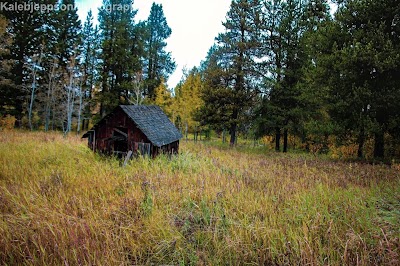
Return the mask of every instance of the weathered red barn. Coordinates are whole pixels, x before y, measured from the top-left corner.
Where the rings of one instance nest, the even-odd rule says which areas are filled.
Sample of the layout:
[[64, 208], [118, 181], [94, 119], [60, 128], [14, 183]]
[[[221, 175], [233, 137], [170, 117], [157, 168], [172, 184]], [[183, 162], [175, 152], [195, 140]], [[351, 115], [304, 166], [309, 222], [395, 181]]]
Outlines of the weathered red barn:
[[125, 156], [130, 151], [137, 154], [148, 155], [154, 157], [161, 153], [178, 153], [179, 145], [179, 141], [183, 136], [161, 109], [157, 106], [131, 105], [120, 105], [109, 114], [102, 119], [90, 130], [84, 134], [82, 138], [88, 138], [88, 146], [95, 151], [107, 154], [116, 155], [120, 157]]

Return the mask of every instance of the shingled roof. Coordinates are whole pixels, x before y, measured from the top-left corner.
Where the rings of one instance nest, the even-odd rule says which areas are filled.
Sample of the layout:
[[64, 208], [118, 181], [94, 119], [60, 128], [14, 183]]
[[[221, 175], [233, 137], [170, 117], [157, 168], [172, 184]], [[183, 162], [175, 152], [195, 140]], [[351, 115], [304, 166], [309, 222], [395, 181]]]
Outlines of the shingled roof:
[[169, 144], [178, 140], [182, 138], [183, 136], [165, 114], [160, 107], [154, 105], [150, 106], [138, 105], [120, 105], [119, 107], [128, 115], [137, 126], [146, 136], [154, 146], [160, 147]]

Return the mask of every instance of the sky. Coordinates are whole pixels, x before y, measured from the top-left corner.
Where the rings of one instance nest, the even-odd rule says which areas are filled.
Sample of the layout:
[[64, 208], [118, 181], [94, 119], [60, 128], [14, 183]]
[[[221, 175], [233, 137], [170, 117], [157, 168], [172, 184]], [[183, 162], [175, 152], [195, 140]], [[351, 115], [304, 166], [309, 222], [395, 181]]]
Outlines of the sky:
[[[168, 24], [172, 31], [171, 35], [167, 40], [167, 45], [166, 50], [170, 52], [175, 61], [177, 66], [175, 71], [169, 78], [167, 82], [169, 88], [175, 88], [181, 79], [183, 74], [183, 68], [190, 69], [195, 66], [199, 66], [201, 61], [205, 59], [209, 49], [214, 43], [215, 37], [224, 30], [222, 24], [229, 9], [231, 0], [138, 0], [134, 0], [133, 7], [138, 10], [135, 18], [135, 22], [146, 20], [149, 15], [151, 6], [153, 2], [162, 4], [164, 13]], [[97, 18], [97, 10], [102, 4], [102, 0], [76, 0], [76, 4], [81, 21], [84, 22], [87, 16], [87, 12], [91, 9], [95, 18]]]

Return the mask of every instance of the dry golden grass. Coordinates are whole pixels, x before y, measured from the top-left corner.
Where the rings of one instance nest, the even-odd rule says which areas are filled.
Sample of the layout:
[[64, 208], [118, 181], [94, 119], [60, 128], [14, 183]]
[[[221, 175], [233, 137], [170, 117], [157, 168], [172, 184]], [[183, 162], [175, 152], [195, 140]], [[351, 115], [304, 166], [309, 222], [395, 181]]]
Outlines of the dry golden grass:
[[144, 159], [132, 160], [125, 168], [119, 167], [119, 161], [92, 153], [78, 137], [65, 138], [56, 134], [13, 132], [0, 132], [0, 265], [135, 265], [139, 264], [204, 265], [306, 265], [398, 265], [400, 248], [400, 174], [396, 167], [335, 162], [303, 155], [259, 154], [215, 147], [198, 143], [182, 142], [180, 155], [170, 159], [162, 156], [154, 160]]

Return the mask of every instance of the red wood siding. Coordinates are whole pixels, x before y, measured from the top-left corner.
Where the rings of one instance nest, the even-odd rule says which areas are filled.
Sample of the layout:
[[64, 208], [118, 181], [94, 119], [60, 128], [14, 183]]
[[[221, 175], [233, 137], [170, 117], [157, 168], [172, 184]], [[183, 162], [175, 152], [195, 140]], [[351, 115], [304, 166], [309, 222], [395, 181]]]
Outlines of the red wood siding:
[[95, 130], [95, 150], [104, 153], [111, 153], [112, 151], [110, 146], [112, 143], [109, 139], [113, 136], [114, 128], [126, 128], [128, 137], [128, 145], [127, 149], [136, 152], [134, 143], [139, 142], [150, 143], [147, 137], [138, 129], [133, 121], [121, 110], [117, 109], [114, 113], [108, 116], [102, 121], [98, 124]]
[[121, 142], [116, 145], [115, 139], [110, 139], [113, 137], [114, 129], [117, 128], [127, 134], [127, 144], [125, 147], [124, 141], [121, 141], [128, 152], [130, 150], [137, 153], [138, 143], [150, 143], [150, 154], [152, 158], [162, 153], [168, 154], [178, 153], [179, 149], [179, 141], [177, 141], [161, 147], [161, 148], [153, 146], [144, 134], [128, 116], [122, 109], [116, 109], [113, 113], [109, 115], [101, 121], [95, 126], [94, 135], [92, 131], [89, 140], [89, 146], [92, 150], [94, 144], [90, 141], [94, 139], [94, 143], [95, 151], [107, 154], [112, 154], [114, 150], [121, 146]]

